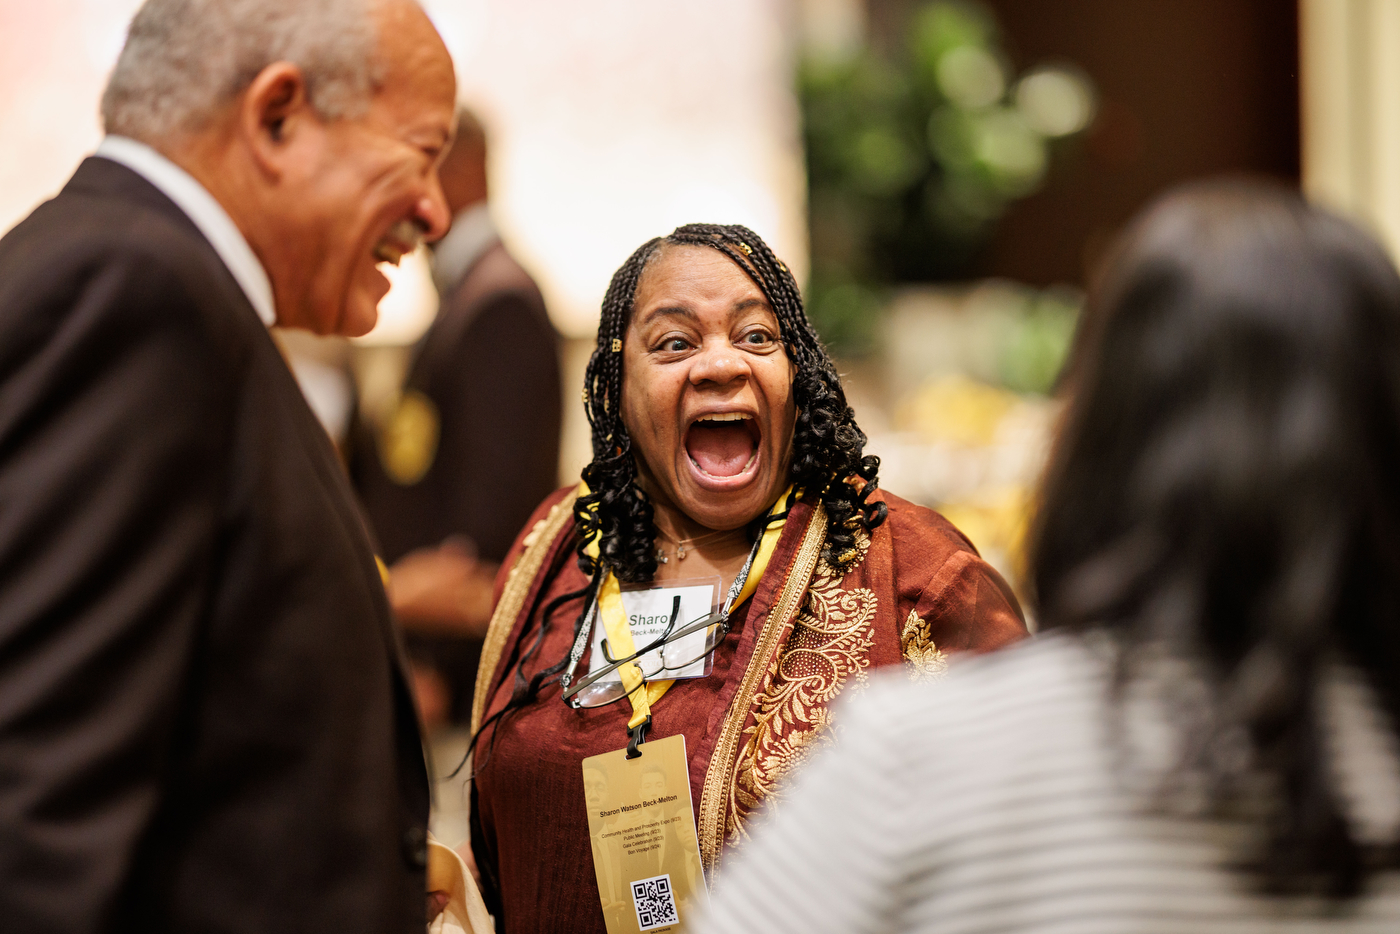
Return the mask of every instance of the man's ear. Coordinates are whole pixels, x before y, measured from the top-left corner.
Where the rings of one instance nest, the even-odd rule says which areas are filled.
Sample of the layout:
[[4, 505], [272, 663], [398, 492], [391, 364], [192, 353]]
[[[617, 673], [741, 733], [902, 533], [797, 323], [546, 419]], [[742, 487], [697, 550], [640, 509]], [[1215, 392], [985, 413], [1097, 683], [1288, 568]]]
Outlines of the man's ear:
[[240, 98], [239, 107], [239, 131], [251, 149], [260, 168], [274, 178], [282, 175], [285, 154], [296, 137], [314, 117], [306, 91], [306, 82], [300, 67], [286, 61], [270, 64], [256, 76]]

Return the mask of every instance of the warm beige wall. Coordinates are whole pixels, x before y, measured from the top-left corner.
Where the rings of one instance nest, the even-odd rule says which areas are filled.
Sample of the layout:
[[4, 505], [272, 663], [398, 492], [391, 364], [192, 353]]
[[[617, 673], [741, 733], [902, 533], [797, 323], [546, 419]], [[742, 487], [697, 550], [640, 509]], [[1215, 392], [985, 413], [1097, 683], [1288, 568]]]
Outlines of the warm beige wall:
[[126, 25], [141, 0], [0, 0], [0, 232], [7, 230], [39, 202], [57, 192], [83, 156], [92, 150], [100, 138], [98, 103], [107, 74], [120, 49]]
[[508, 243], [540, 278], [555, 321], [568, 336], [592, 336], [599, 304], [612, 272], [645, 240], [691, 221], [749, 224], [766, 238], [799, 275], [806, 271], [805, 180], [790, 58], [791, 0], [707, 0], [698, 3], [595, 0], [583, 4], [548, 0], [424, 0], [456, 57], [464, 98], [481, 109], [493, 134], [493, 201]]
[[1353, 216], [1374, 229], [1395, 255], [1400, 255], [1400, 0], [1300, 0], [1303, 164], [1303, 188], [1316, 201]]

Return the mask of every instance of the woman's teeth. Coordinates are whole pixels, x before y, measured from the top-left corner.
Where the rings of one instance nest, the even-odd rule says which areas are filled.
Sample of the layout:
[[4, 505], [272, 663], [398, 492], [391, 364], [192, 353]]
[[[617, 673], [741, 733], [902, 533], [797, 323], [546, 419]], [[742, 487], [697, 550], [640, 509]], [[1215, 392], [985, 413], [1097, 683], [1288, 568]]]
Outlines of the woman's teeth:
[[756, 465], [761, 439], [752, 415], [740, 412], [719, 412], [700, 416], [692, 423], [683, 440], [685, 450], [691, 462], [701, 475], [717, 479], [735, 479], [749, 472]]

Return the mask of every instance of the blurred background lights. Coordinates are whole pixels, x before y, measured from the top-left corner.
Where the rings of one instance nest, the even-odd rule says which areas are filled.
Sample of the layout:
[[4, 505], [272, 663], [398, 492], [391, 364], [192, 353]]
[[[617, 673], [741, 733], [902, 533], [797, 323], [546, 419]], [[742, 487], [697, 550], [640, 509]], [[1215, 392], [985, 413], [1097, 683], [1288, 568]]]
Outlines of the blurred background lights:
[[1015, 90], [1015, 104], [1032, 128], [1047, 137], [1056, 138], [1076, 133], [1086, 128], [1092, 122], [1096, 105], [1093, 87], [1087, 77], [1077, 70], [1061, 66], [1049, 66], [1032, 71], [1022, 78]]
[[863, 0], [799, 0], [799, 24], [801, 45], [808, 56], [830, 62], [848, 61], [861, 51], [866, 25], [866, 9]]
[[996, 188], [1008, 195], [1022, 195], [1034, 190], [1043, 178], [1047, 163], [1047, 155], [1043, 137], [1035, 131], [1023, 113], [1013, 109], [1000, 109], [978, 116], [976, 124], [976, 154], [987, 167]]
[[[864, 37], [857, 51], [838, 59], [824, 49], [803, 54], [799, 71], [799, 99], [803, 109], [812, 272], [806, 291], [809, 314], [824, 339], [839, 353], [853, 358], [879, 351], [879, 321], [894, 291], [912, 283], [955, 281], [968, 276], [1011, 205], [1042, 188], [1057, 161], [1073, 157], [1078, 148], [1066, 141], [1089, 128], [1094, 115], [1094, 94], [1086, 76], [1071, 67], [1038, 65], [1018, 76], [992, 8], [972, 0], [915, 0], [897, 27]], [[826, 0], [808, 0], [803, 9], [827, 15]]]
[[937, 77], [939, 88], [953, 104], [964, 109], [979, 109], [992, 105], [1001, 99], [1005, 91], [1005, 77], [1000, 63], [984, 48], [964, 45], [955, 47], [942, 55], [938, 60]]
[[894, 126], [875, 126], [865, 130], [857, 137], [853, 153], [858, 182], [861, 189], [870, 194], [881, 195], [895, 194], [910, 183], [924, 168], [924, 160], [919, 152], [905, 140]]

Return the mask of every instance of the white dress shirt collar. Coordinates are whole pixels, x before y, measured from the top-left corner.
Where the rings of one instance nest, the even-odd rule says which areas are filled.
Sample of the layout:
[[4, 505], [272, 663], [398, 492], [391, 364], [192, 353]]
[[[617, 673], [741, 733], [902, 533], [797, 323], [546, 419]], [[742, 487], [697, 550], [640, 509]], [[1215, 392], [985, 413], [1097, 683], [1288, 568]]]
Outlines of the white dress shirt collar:
[[136, 172], [167, 196], [187, 215], [209, 242], [240, 286], [261, 320], [270, 328], [276, 323], [276, 312], [272, 287], [267, 273], [236, 225], [222, 206], [196, 179], [150, 146], [122, 136], [108, 135], [100, 143], [94, 155], [119, 163]]
[[433, 246], [433, 278], [440, 296], [445, 298], [459, 283], [476, 262], [499, 238], [486, 201], [481, 201], [458, 212], [454, 217], [448, 233]]

